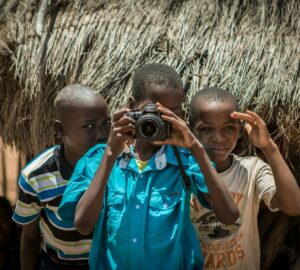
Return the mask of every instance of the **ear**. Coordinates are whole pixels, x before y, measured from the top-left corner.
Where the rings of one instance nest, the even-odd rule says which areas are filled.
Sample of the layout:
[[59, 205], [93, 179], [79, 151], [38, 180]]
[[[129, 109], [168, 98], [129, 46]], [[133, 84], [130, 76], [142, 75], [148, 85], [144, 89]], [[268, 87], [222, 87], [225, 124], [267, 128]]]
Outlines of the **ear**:
[[130, 96], [128, 100], [128, 105], [129, 109], [132, 109], [136, 108], [137, 104], [136, 100], [131, 96]]
[[54, 125], [55, 143], [57, 144], [62, 143], [63, 139], [63, 126], [60, 120], [56, 120], [54, 121]]

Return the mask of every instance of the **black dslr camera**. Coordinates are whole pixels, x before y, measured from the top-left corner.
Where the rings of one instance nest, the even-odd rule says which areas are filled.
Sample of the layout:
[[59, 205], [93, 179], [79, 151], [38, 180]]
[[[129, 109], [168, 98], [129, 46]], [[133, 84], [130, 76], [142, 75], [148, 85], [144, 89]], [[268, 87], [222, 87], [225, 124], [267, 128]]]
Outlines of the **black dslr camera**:
[[138, 110], [133, 110], [126, 114], [128, 116], [132, 118], [136, 121], [135, 126], [136, 132], [135, 137], [141, 139], [148, 141], [153, 141], [164, 140], [170, 137], [171, 133], [171, 128], [169, 123], [162, 120], [159, 113], [156, 109], [156, 104], [147, 104], [142, 111]]

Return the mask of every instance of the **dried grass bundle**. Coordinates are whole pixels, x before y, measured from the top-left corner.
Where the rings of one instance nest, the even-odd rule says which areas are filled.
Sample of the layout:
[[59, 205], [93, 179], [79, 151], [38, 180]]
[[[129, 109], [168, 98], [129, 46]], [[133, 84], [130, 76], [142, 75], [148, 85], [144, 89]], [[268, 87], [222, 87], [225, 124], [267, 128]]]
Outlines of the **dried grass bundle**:
[[[106, 97], [113, 110], [125, 105], [130, 94], [130, 81], [133, 71], [140, 65], [150, 62], [162, 62], [172, 66], [182, 75], [187, 93], [187, 103], [195, 92], [204, 87], [217, 85], [231, 91], [239, 98], [241, 107], [253, 109], [265, 119], [274, 132], [274, 137], [282, 142], [282, 148], [287, 156], [293, 156], [293, 164], [299, 164], [300, 146], [299, 142], [300, 126], [299, 122], [300, 108], [300, 16], [300, 4], [298, 0], [284, 1], [267, 0], [245, 1], [197, 0], [175, 1], [128, 0], [122, 1], [48, 1], [4, 1], [0, 7], [5, 13], [5, 28], [13, 53], [9, 55], [9, 60], [4, 71], [0, 72], [0, 99], [2, 103], [0, 121], [2, 127], [1, 134], [6, 144], [14, 144], [28, 155], [36, 153], [52, 142], [51, 124], [53, 99], [62, 86], [69, 83], [80, 82], [94, 87]], [[9, 91], [6, 85], [13, 85], [15, 90]], [[10, 4], [14, 8], [7, 8], [8, 2], [16, 2]]]

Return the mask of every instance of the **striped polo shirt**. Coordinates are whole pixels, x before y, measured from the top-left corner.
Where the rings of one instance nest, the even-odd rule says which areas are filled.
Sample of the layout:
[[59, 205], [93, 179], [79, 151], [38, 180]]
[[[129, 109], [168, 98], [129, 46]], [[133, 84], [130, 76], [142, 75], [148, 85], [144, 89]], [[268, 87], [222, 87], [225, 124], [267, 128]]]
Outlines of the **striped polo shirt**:
[[72, 169], [64, 160], [62, 153], [62, 146], [56, 145], [42, 153], [25, 166], [21, 172], [19, 179], [19, 186], [20, 188], [13, 219], [17, 224], [24, 225], [28, 224], [40, 217], [40, 226], [42, 237], [42, 248], [49, 257], [58, 263], [72, 265], [77, 264], [84, 265], [88, 264], [88, 260], [90, 249], [92, 235], [86, 236], [82, 236], [75, 230], [73, 222], [69, 223], [62, 221], [58, 213], [58, 208], [63, 194], [68, 183], [68, 180], [72, 174]]

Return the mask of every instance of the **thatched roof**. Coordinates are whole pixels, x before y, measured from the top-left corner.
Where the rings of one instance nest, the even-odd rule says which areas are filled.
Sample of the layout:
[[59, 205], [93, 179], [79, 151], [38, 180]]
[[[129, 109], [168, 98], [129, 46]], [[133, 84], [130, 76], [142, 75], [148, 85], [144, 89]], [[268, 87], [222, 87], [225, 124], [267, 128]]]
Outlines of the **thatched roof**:
[[250, 108], [258, 112], [266, 121], [280, 142], [283, 149], [295, 163], [299, 164], [300, 146], [300, 79], [300, 2], [296, 0], [285, 1], [269, 0], [244, 1], [204, 0], [168, 1], [152, 0], [50, 1], [25, 0], [0, 1], [0, 13], [5, 14], [2, 18], [2, 34], [5, 38], [4, 44], [8, 44], [9, 50], [0, 50], [6, 62], [0, 67], [1, 135], [7, 144], [13, 144], [28, 155], [36, 153], [52, 142], [51, 131], [52, 107], [53, 100], [58, 90], [67, 83], [78, 82], [88, 84], [103, 93], [113, 108], [124, 106], [130, 91], [130, 81], [132, 73], [138, 66], [148, 62], [162, 62], [173, 66], [181, 75], [185, 83], [188, 100], [195, 91], [203, 87], [216, 85], [228, 89], [238, 96], [242, 108]]

